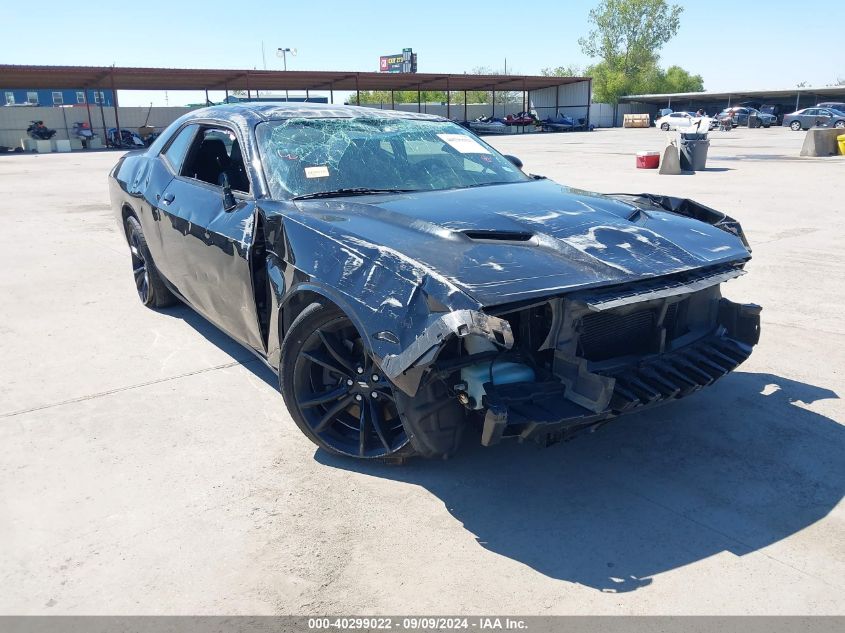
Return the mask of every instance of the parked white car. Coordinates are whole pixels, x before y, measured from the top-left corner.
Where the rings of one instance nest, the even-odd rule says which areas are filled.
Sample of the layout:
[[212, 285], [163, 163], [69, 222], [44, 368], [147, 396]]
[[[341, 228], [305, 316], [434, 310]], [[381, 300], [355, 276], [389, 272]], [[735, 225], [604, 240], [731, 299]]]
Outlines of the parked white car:
[[679, 112], [672, 112], [656, 120], [655, 126], [665, 131], [674, 130], [680, 127], [688, 127], [696, 116], [688, 112], [683, 111]]

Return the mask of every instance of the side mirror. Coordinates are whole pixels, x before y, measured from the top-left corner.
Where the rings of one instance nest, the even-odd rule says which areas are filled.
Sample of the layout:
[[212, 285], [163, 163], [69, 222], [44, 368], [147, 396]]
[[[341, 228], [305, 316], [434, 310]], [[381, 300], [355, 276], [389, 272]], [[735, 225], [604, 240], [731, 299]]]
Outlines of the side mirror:
[[511, 155], [505, 155], [505, 158], [514, 165], [520, 169], [524, 168], [523, 167], [523, 163], [518, 157]]
[[237, 202], [232, 192], [231, 186], [229, 182], [227, 174], [225, 172], [221, 174], [222, 195], [223, 207], [225, 211], [229, 211], [233, 209], [237, 206]]

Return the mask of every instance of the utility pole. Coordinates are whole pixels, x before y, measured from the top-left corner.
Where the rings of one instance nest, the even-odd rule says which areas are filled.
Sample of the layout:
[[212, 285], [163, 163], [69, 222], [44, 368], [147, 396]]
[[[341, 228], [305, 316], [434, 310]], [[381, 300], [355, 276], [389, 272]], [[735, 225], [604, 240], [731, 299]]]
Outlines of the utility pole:
[[[286, 54], [289, 53], [293, 56], [296, 56], [297, 52], [297, 48], [283, 48], [279, 47], [277, 50], [277, 57], [281, 57], [283, 60], [283, 67], [285, 71], [287, 71], [286, 60]], [[289, 95], [287, 87], [285, 90], [286, 96], [286, 103], [289, 99]]]

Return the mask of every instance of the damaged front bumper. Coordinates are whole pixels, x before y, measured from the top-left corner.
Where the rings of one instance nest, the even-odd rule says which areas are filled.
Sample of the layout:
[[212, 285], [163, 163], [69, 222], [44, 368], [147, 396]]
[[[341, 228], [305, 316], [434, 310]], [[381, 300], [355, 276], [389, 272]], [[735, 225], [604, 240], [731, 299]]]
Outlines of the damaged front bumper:
[[760, 325], [760, 307], [753, 304], [738, 304], [722, 299], [719, 308], [719, 325], [716, 331], [682, 348], [640, 359], [636, 364], [612, 371], [600, 372], [612, 381], [612, 390], [607, 407], [599, 411], [590, 410], [568, 399], [566, 386], [558, 381], [485, 385], [487, 412], [483, 423], [482, 444], [490, 446], [505, 438], [535, 441], [546, 445], [567, 439], [577, 432], [603, 423], [620, 415], [640, 410], [689, 395], [725, 376], [747, 359], [759, 339]]
[[437, 317], [414, 342], [399, 354], [385, 356], [381, 363], [381, 369], [392, 382], [410, 396], [416, 395], [423, 373], [436, 359], [444, 343], [454, 336], [460, 338], [475, 335], [482, 337], [502, 348], [509, 349], [513, 346], [514, 339], [510, 324], [505, 320], [474, 310], [456, 310]]

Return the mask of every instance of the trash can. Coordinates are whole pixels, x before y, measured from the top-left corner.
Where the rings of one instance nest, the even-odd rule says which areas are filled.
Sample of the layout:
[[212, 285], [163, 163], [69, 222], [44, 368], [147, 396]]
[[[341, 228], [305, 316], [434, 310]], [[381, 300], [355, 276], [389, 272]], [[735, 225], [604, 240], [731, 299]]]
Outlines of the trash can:
[[840, 155], [845, 155], [845, 134], [837, 136], [838, 151]]
[[699, 171], [705, 169], [709, 143], [706, 133], [681, 133], [680, 159], [681, 169], [685, 171]]

